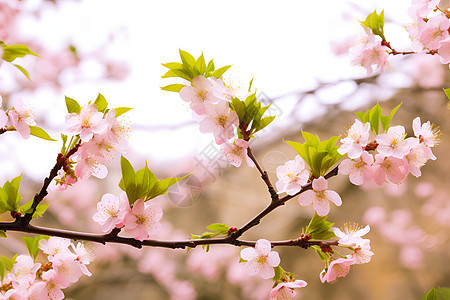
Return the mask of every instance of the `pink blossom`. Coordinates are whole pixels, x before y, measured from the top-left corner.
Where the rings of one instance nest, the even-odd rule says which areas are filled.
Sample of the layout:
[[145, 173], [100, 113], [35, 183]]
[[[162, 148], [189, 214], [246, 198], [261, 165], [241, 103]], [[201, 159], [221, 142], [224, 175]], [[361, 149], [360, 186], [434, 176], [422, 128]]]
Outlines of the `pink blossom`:
[[401, 248], [400, 255], [400, 261], [403, 266], [410, 269], [415, 269], [419, 268], [423, 265], [424, 255], [422, 250], [416, 246], [410, 245], [411, 246], [406, 246]]
[[73, 113], [66, 115], [66, 123], [68, 127], [67, 131], [73, 135], [77, 135], [79, 134], [82, 141], [85, 142], [89, 141], [93, 136], [95, 134], [101, 134], [105, 132], [108, 125], [105, 119], [103, 119], [103, 113], [99, 112], [95, 104], [91, 104], [81, 109], [80, 114]]
[[45, 284], [45, 288], [50, 299], [53, 300], [60, 300], [64, 299], [64, 294], [61, 288], [64, 288], [54, 279], [58, 280], [58, 276], [57, 272], [53, 269], [51, 269], [48, 271], [43, 273], [42, 276], [43, 281], [44, 280]]
[[440, 0], [412, 0], [412, 5], [419, 13], [421, 17], [427, 17], [428, 14], [439, 5]]
[[75, 247], [72, 243], [72, 247], [77, 257], [76, 259], [84, 265], [87, 265], [91, 263], [94, 259], [95, 258], [94, 247], [91, 243], [78, 243]]
[[263, 279], [267, 279], [272, 278], [275, 274], [274, 268], [280, 264], [280, 258], [278, 253], [274, 251], [271, 251], [271, 243], [267, 240], [263, 239], [259, 239], [256, 243], [255, 248], [246, 248], [240, 251], [240, 255], [242, 259], [246, 260], [245, 267], [247, 274], [252, 276], [259, 273]]
[[36, 124], [34, 120], [35, 114], [34, 110], [29, 104], [25, 104], [19, 99], [17, 107], [12, 107], [8, 112], [9, 119], [12, 126], [21, 134], [24, 139], [28, 139], [30, 135], [30, 130], [29, 126], [32, 126]]
[[222, 153], [226, 156], [230, 163], [236, 167], [239, 167], [241, 164], [244, 157], [248, 166], [253, 167], [255, 166], [253, 162], [250, 158], [247, 153], [248, 146], [248, 142], [240, 139], [237, 140], [232, 143], [234, 144], [226, 143], [222, 144], [222, 150], [221, 148]]
[[49, 295], [49, 291], [47, 288], [47, 283], [42, 281], [34, 284], [28, 289], [29, 294], [27, 299], [30, 300], [51, 300], [56, 299], [54, 300], [59, 300], [64, 298], [64, 294], [61, 299], [56, 297], [52, 298]]
[[365, 35], [363, 35], [361, 43], [354, 46], [349, 49], [349, 54], [352, 65], [359, 65], [367, 70], [367, 74], [371, 74], [374, 70], [373, 65], [376, 69], [380, 68], [383, 69], [389, 55], [389, 48], [385, 46], [381, 45], [381, 41], [378, 41], [369, 28], [363, 26]]
[[293, 288], [301, 288], [307, 286], [306, 282], [302, 280], [294, 280], [296, 281], [286, 282], [282, 282], [280, 283], [270, 291], [270, 299], [273, 300], [287, 300], [292, 299], [295, 297], [296, 293]]
[[420, 117], [416, 117], [413, 121], [413, 125], [412, 125], [414, 133], [415, 136], [419, 138], [420, 143], [424, 143], [425, 145], [429, 147], [433, 147], [439, 144], [440, 142], [440, 137], [441, 133], [438, 127], [433, 124], [429, 124], [431, 123], [429, 121], [425, 123], [421, 124], [421, 122]]
[[349, 175], [350, 182], [356, 185], [360, 185], [369, 180], [373, 178], [372, 163], [373, 165], [374, 160], [373, 156], [366, 151], [363, 151], [361, 157], [354, 159], [346, 159], [341, 162], [339, 166], [339, 173], [346, 175]]
[[121, 152], [126, 148], [128, 143], [127, 140], [130, 134], [130, 123], [124, 120], [126, 119], [117, 120], [116, 116], [116, 112], [113, 108], [105, 115], [105, 119], [107, 123], [107, 129], [104, 135], [106, 135], [111, 144], [117, 149]]
[[432, 50], [436, 50], [440, 48], [440, 42], [445, 40], [449, 36], [448, 29], [450, 25], [449, 19], [443, 14], [440, 14], [430, 18], [428, 21], [427, 21], [419, 35], [419, 39], [424, 45], [427, 49]]
[[420, 168], [425, 165], [429, 158], [434, 159], [432, 158], [436, 159], [436, 157], [432, 153], [430, 148], [421, 143], [422, 144], [419, 144], [415, 147], [411, 149], [411, 150], [405, 157], [407, 164], [408, 171], [414, 176], [417, 177], [421, 176], [421, 173]]
[[301, 190], [302, 186], [308, 182], [309, 176], [309, 171], [305, 169], [305, 163], [301, 157], [297, 155], [294, 160], [287, 161], [283, 166], [278, 166], [276, 170], [278, 179], [280, 179], [276, 182], [276, 186], [279, 194], [285, 192], [290, 195], [294, 195]]
[[123, 226], [123, 222], [126, 215], [130, 209], [127, 198], [125, 193], [122, 193], [120, 198], [115, 196], [111, 194], [105, 194], [97, 205], [97, 212], [93, 215], [92, 219], [96, 222], [102, 225], [102, 232], [110, 232], [113, 228], [117, 227], [119, 228]]
[[98, 178], [102, 179], [106, 177], [108, 173], [107, 167], [103, 164], [105, 159], [102, 155], [98, 153], [92, 152], [92, 144], [87, 143], [82, 145], [77, 152], [77, 164], [75, 168], [75, 176], [82, 180], [87, 178], [92, 175]]
[[446, 38], [445, 40], [441, 41], [439, 47], [438, 52], [440, 59], [441, 63], [445, 64], [449, 64], [450, 62], [450, 38]]
[[386, 157], [380, 153], [375, 156], [375, 161], [373, 165], [374, 167], [374, 178], [376, 183], [381, 186], [385, 181], [387, 176], [387, 180], [395, 184], [401, 183], [406, 177], [407, 173], [407, 169], [403, 160], [396, 158], [392, 156], [390, 157]]
[[205, 107], [205, 103], [217, 103], [220, 99], [215, 96], [213, 91], [214, 87], [213, 82], [206, 78], [202, 76], [198, 76], [192, 80], [192, 86], [186, 86], [180, 90], [180, 96], [184, 101], [189, 102], [191, 107], [197, 115], [202, 115], [206, 113]]
[[87, 269], [83, 264], [76, 260], [77, 256], [72, 253], [68, 254], [60, 254], [52, 261], [52, 266], [56, 273], [52, 279], [55, 282], [62, 288], [67, 288], [70, 284], [78, 281], [80, 277], [84, 274], [90, 277], [91, 273], [86, 272]]
[[344, 277], [349, 273], [350, 269], [350, 266], [355, 263], [354, 262], [352, 258], [339, 258], [334, 260], [329, 264], [328, 268], [323, 270], [320, 275], [320, 279], [322, 283], [327, 282], [331, 282], [335, 280], [339, 277]]
[[377, 135], [376, 140], [378, 144], [377, 151], [381, 154], [387, 157], [392, 156], [396, 158], [402, 159], [412, 148], [418, 144], [418, 140], [413, 138], [409, 138], [405, 139], [406, 135], [404, 126], [398, 125], [400, 126], [393, 126], [388, 129], [387, 133]]
[[41, 264], [39, 263], [35, 263], [31, 257], [27, 255], [19, 255], [16, 259], [12, 269], [9, 275], [10, 278], [13, 283], [17, 283], [19, 286], [23, 286], [27, 287], [31, 285], [35, 281], [36, 275], [37, 270], [40, 268]]
[[352, 255], [351, 253], [350, 259], [354, 260], [353, 261], [353, 264], [362, 264], [369, 263], [371, 259], [371, 257], [375, 254], [371, 251], [370, 250], [370, 246], [367, 245], [354, 249], [354, 253]]
[[44, 239], [40, 240], [39, 243], [39, 247], [43, 252], [44, 253], [48, 255], [48, 260], [52, 262], [54, 257], [59, 254], [67, 255], [72, 254], [69, 249], [69, 247], [71, 244], [70, 240], [63, 238], [55, 237], [50, 237], [48, 240]]
[[343, 155], [347, 153], [348, 157], [352, 159], [355, 159], [361, 156], [363, 151], [363, 147], [367, 146], [369, 136], [370, 124], [368, 122], [364, 124], [356, 118], [355, 121], [348, 131], [346, 137], [340, 140], [343, 144], [341, 146], [337, 151]]
[[335, 234], [339, 238], [338, 245], [348, 246], [356, 248], [361, 246], [370, 242], [368, 239], [363, 239], [362, 236], [366, 234], [370, 231], [370, 227], [368, 224], [365, 228], [361, 228], [356, 224], [346, 224], [342, 231], [337, 228], [332, 228]]
[[205, 109], [206, 113], [201, 121], [200, 120], [199, 127], [200, 131], [204, 133], [213, 133], [215, 140], [216, 144], [220, 145], [226, 142], [234, 137], [234, 129], [233, 125], [237, 127], [239, 122], [238, 116], [235, 111], [231, 111], [228, 102], [224, 101], [220, 101], [220, 102], [214, 105], [209, 103], [205, 103]]
[[343, 203], [339, 195], [334, 191], [327, 190], [328, 186], [328, 183], [325, 178], [322, 176], [317, 179], [313, 179], [312, 186], [313, 190], [308, 190], [299, 196], [298, 201], [301, 206], [308, 206], [312, 204], [314, 209], [319, 216], [324, 216], [328, 214], [330, 210], [330, 206], [329, 201], [330, 201], [339, 206]]
[[143, 199], [138, 199], [133, 205], [131, 209], [125, 217], [124, 221], [125, 227], [125, 231], [129, 233], [136, 239], [142, 241], [145, 239], [149, 238], [150, 235], [155, 234], [161, 230], [161, 225], [158, 220], [161, 220], [163, 213], [161, 208], [157, 206], [146, 205]]
[[212, 91], [214, 95], [220, 99], [230, 102], [231, 102], [232, 98], [235, 97], [241, 99], [246, 99], [249, 94], [250, 94], [248, 91], [232, 85], [226, 84], [221, 78], [217, 79], [213, 77], [208, 78], [213, 82], [214, 87]]

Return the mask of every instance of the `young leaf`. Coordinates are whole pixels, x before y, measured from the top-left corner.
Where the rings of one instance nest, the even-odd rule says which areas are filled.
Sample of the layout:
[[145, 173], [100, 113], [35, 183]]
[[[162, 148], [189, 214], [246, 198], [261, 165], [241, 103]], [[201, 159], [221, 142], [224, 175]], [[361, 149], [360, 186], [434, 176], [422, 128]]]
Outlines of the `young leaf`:
[[216, 70], [212, 73], [212, 76], [218, 79], [231, 67], [231, 65], [227, 65], [227, 66], [222, 67]]
[[95, 101], [94, 100], [94, 104], [97, 108], [99, 112], [105, 112], [106, 109], [108, 105], [108, 103], [103, 95], [99, 93]]
[[4, 51], [2, 59], [9, 62], [15, 61], [14, 60], [19, 57], [23, 57], [27, 55], [33, 55], [38, 57], [40, 56], [33, 52], [25, 45], [12, 45], [4, 47], [3, 48]]
[[215, 66], [213, 60], [214, 59], [211, 59], [208, 64], [205, 71], [205, 76], [206, 78], [211, 76], [211, 73], [214, 72], [215, 68]]
[[370, 111], [369, 117], [369, 121], [371, 126], [371, 129], [374, 130], [374, 131], [377, 135], [379, 131], [379, 122], [382, 111], [381, 107], [377, 103]]
[[66, 106], [68, 111], [68, 113], [75, 113], [79, 114], [81, 110], [81, 107], [76, 100], [73, 99], [68, 97], [65, 97]]
[[27, 69], [25, 69], [19, 65], [15, 64], [12, 65], [14, 66], [18, 69], [26, 76], [28, 80], [32, 81], [27, 71], [25, 70]]
[[162, 63], [163, 66], [170, 69], [182, 69], [183, 67], [184, 66], [180, 63], [176, 62], [170, 62], [168, 63]]
[[113, 109], [116, 111], [116, 116], [115, 116], [116, 118], [121, 115], [131, 110], [133, 108], [129, 107], [118, 107]]
[[227, 225], [222, 223], [213, 223], [215, 224], [208, 225], [207, 228], [208, 230], [213, 231], [224, 233], [228, 234], [228, 230], [230, 229], [230, 226]]
[[450, 100], [450, 88], [444, 88], [444, 90], [443, 88], [444, 92], [449, 100]]
[[47, 239], [46, 240], [50, 237], [49, 236], [43, 235], [39, 236], [33, 237], [22, 237], [23, 241], [24, 241], [30, 255], [33, 259], [34, 261], [39, 251], [39, 241], [43, 239]]
[[185, 85], [181, 84], [172, 84], [162, 87], [161, 88], [162, 90], [174, 92], [180, 92], [183, 87], [184, 89]]
[[52, 141], [56, 141], [56, 140], [50, 137], [46, 131], [39, 127], [33, 126], [29, 126], [30, 128], [30, 135], [32, 135], [40, 138], [46, 140]]
[[383, 9], [379, 16], [376, 11], [376, 10], [368, 16], [365, 21], [361, 22], [362, 24], [371, 29], [374, 35], [378, 35], [383, 39], [381, 40], [386, 40], [384, 36], [384, 11]]
[[189, 53], [180, 49], [179, 48], [179, 53], [182, 61], [183, 63], [183, 67], [184, 69], [185, 65], [188, 67], [194, 67], [196, 62], [195, 58]]
[[17, 254], [11, 259], [9, 259], [9, 258], [5, 256], [1, 256], [0, 259], [0, 274], [1, 280], [2, 282], [6, 274], [12, 270], [15, 260], [18, 255]]
[[326, 221], [327, 216], [322, 216], [324, 217], [319, 216], [316, 212], [308, 225], [305, 230], [305, 234], [309, 234], [311, 235], [311, 239], [320, 240], [324, 240], [334, 238], [336, 237], [333, 231], [329, 229], [335, 224], [330, 222]]
[[6, 232], [4, 230], [0, 230], [0, 237], [3, 238], [7, 238]]
[[199, 74], [200, 75], [204, 75], [206, 70], [206, 65], [204, 57], [202, 52], [202, 54], [197, 60], [195, 64], [195, 68]]

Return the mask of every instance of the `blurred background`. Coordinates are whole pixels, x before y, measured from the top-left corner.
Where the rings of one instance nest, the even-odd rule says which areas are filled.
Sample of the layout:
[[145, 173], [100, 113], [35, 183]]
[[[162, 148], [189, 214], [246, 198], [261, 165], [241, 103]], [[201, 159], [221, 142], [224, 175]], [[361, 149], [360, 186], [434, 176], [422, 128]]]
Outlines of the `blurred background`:
[[[417, 116], [441, 126], [442, 143], [434, 152], [438, 160], [429, 162], [422, 170], [423, 176], [418, 179], [410, 176], [404, 185], [387, 185], [382, 189], [360, 188], [351, 184], [344, 175], [330, 179], [330, 187], [341, 194], [343, 205], [338, 209], [333, 206], [328, 219], [341, 228], [347, 221], [371, 225], [369, 237], [375, 254], [369, 264], [354, 266], [349, 275], [332, 284], [321, 284], [319, 275], [324, 266], [313, 251], [289, 247], [276, 249], [281, 255], [283, 268], [308, 282], [308, 287], [298, 292], [305, 299], [418, 299], [434, 286], [450, 286], [449, 250], [450, 204], [448, 193], [448, 134], [450, 110], [442, 88], [450, 87], [449, 69], [433, 56], [390, 57], [385, 73], [366, 74], [365, 70], [351, 65], [346, 54], [361, 30], [358, 20], [362, 20], [375, 9], [384, 9], [386, 19], [385, 34], [397, 50], [408, 50], [410, 41], [403, 26], [411, 22], [407, 13], [410, 1], [320, 1], [285, 1], [275, 5], [274, 1], [161, 1], [53, 0], [0, 0], [0, 39], [7, 44], [26, 44], [41, 57], [25, 57], [19, 61], [29, 72], [32, 82], [7, 63], [0, 65], [0, 94], [3, 98], [3, 108], [9, 108], [20, 99], [35, 106], [37, 124], [56, 138], [65, 130], [65, 95], [83, 104], [103, 93], [112, 107], [129, 106], [135, 108], [127, 114], [133, 126], [126, 156], [137, 170], [145, 165], [145, 159], [158, 178], [175, 177], [194, 171], [193, 175], [171, 188], [168, 194], [151, 200], [164, 208], [164, 229], [155, 239], [183, 239], [205, 231], [207, 225], [217, 222], [239, 227], [265, 207], [271, 200], [257, 171], [244, 165], [238, 168], [229, 165], [210, 135], [200, 133], [187, 104], [175, 93], [161, 91], [159, 87], [171, 83], [161, 78], [165, 71], [162, 62], [179, 61], [178, 48], [198, 56], [203, 52], [207, 60], [213, 58], [216, 66], [233, 65], [224, 78], [229, 83], [245, 89], [253, 76], [258, 98], [265, 104], [273, 103], [268, 114], [278, 116], [273, 123], [257, 135], [251, 146], [258, 160], [276, 183], [276, 167], [295, 157], [297, 153], [281, 139], [301, 141], [301, 128], [324, 139], [344, 133], [355, 120], [354, 111], [364, 111], [378, 101], [386, 112], [403, 102], [391, 125], [405, 125], [408, 134], [412, 135], [412, 120]], [[139, 250], [124, 246], [96, 246], [96, 262], [88, 267], [94, 276], [82, 280], [65, 291], [68, 299], [267, 299], [273, 282], [244, 275], [238, 262], [240, 249], [229, 246], [213, 246], [208, 254], [200, 248], [194, 249], [187, 255], [185, 250], [150, 249]], [[45, 200], [52, 205], [38, 224], [81, 231], [100, 232], [100, 228], [91, 218], [103, 193], [119, 194], [120, 167], [117, 158], [108, 163], [109, 175], [104, 181], [92, 178], [75, 185], [64, 192], [52, 192]], [[61, 142], [48, 142], [33, 137], [24, 141], [17, 132], [0, 136], [0, 184], [23, 172], [21, 196], [28, 200], [39, 190], [61, 147]], [[312, 209], [300, 207], [295, 200], [272, 213], [243, 238], [255, 240], [261, 238], [276, 240], [297, 238], [313, 214]], [[10, 233], [8, 239], [0, 241], [0, 254], [10, 256], [27, 251], [17, 235]], [[441, 8], [449, 7], [448, 1], [441, 1]]]

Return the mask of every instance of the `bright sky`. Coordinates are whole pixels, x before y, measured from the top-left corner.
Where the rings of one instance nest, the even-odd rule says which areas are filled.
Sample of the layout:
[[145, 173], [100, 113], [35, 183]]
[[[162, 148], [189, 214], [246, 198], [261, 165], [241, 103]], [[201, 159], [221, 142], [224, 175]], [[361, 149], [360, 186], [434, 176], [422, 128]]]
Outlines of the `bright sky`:
[[[362, 19], [365, 12], [384, 9], [387, 18], [407, 22], [408, 0], [387, 1], [355, 1], [363, 11], [355, 10], [344, 1], [335, 0], [311, 1], [219, 1], [126, 1], [116, 0], [76, 1], [58, 1], [58, 6], [39, 0], [25, 0], [17, 4], [31, 7], [39, 5], [47, 6], [41, 16], [24, 20], [19, 29], [23, 37], [36, 37], [49, 47], [56, 50], [73, 43], [81, 53], [101, 49], [105, 56], [126, 61], [131, 67], [130, 76], [123, 82], [108, 82], [100, 80], [89, 80], [81, 84], [73, 84], [57, 92], [47, 89], [40, 89], [36, 93], [18, 95], [34, 104], [39, 115], [48, 117], [49, 124], [55, 128], [64, 128], [64, 95], [77, 99], [81, 103], [85, 103], [101, 92], [113, 106], [130, 106], [136, 108], [128, 115], [137, 128], [180, 124], [191, 120], [189, 109], [175, 93], [161, 91], [159, 87], [173, 82], [160, 77], [166, 70], [160, 63], [179, 60], [178, 49], [183, 49], [197, 56], [203, 52], [207, 59], [214, 58], [216, 66], [233, 65], [227, 77], [236, 84], [246, 86], [251, 78], [255, 75], [254, 86], [272, 98], [293, 91], [314, 87], [316, 80], [331, 81], [345, 77], [363, 77], [365, 72], [355, 67], [349, 67], [348, 60], [334, 57], [330, 50], [330, 41], [348, 36], [359, 29], [357, 22], [349, 21], [355, 18]], [[135, 150], [152, 161], [163, 161], [198, 151], [212, 140], [212, 135], [200, 134], [195, 125], [175, 131], [162, 130], [152, 131], [134, 130], [130, 143]], [[27, 168], [30, 175], [39, 179], [48, 172], [61, 145], [55, 141], [51, 146], [46, 142], [14, 140], [15, 137], [7, 137], [10, 142], [7, 149], [0, 145], [0, 153], [2, 157], [13, 152], [22, 157], [19, 168]], [[87, 78], [97, 78], [96, 63], [88, 61], [81, 67]], [[39, 156], [30, 155], [30, 144], [43, 149]], [[1, 159], [0, 168], [7, 169], [15, 163]], [[107, 48], [102, 46], [109, 40], [112, 32], [116, 37]], [[394, 33], [399, 29], [387, 27]], [[311, 111], [317, 110], [312, 102]], [[343, 17], [351, 19], [344, 22]]]

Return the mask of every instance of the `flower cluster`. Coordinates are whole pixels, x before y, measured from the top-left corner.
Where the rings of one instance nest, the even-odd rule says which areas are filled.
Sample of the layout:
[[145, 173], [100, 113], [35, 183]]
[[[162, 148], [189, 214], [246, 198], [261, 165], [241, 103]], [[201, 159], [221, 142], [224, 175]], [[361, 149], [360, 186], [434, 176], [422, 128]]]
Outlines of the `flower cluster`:
[[367, 70], [367, 74], [371, 74], [375, 69], [379, 69], [383, 70], [388, 58], [389, 54], [389, 48], [382, 44], [382, 39], [374, 35], [370, 29], [363, 25], [363, 31], [360, 36], [359, 43], [349, 49], [349, 54], [352, 65], [358, 65]]
[[108, 110], [106, 113], [100, 112], [95, 104], [90, 104], [81, 109], [80, 113], [71, 113], [66, 116], [67, 131], [72, 135], [80, 137], [81, 145], [77, 151], [71, 158], [71, 160], [64, 169], [59, 171], [59, 177], [55, 179], [55, 185], [53, 188], [59, 190], [65, 190], [70, 185], [80, 180], [86, 179], [92, 175], [98, 178], [105, 178], [108, 172], [105, 163], [113, 158], [120, 153], [124, 153], [128, 144], [127, 140], [130, 130], [130, 124], [122, 119], [118, 120], [114, 109]]
[[[368, 122], [364, 124], [356, 118], [355, 122], [348, 131], [346, 137], [341, 139], [342, 145], [338, 151], [342, 154], [346, 154], [349, 158], [343, 161], [339, 166], [339, 173], [349, 176], [350, 181], [356, 185], [361, 185], [369, 182], [373, 180], [377, 185], [381, 186], [387, 181], [396, 184], [401, 184], [406, 178], [409, 173], [416, 177], [421, 175], [420, 168], [430, 159], [434, 160], [437, 158], [433, 154], [431, 148], [439, 144], [440, 130], [429, 122], [422, 124], [419, 117], [413, 119], [413, 128], [415, 137], [406, 138], [405, 128], [399, 125], [388, 128], [386, 132], [379, 134], [375, 136], [373, 142], [369, 142], [370, 138], [370, 125]], [[379, 152], [374, 157], [371, 152], [375, 151]]]
[[247, 154], [248, 142], [241, 139], [235, 139], [235, 129], [239, 124], [239, 119], [235, 111], [230, 110], [230, 104], [232, 97], [240, 96], [242, 94], [245, 98], [246, 94], [239, 90], [227, 85], [221, 78], [217, 79], [213, 77], [206, 78], [202, 75], [195, 77], [192, 81], [192, 85], [188, 85], [181, 89], [180, 96], [183, 100], [189, 103], [192, 110], [194, 118], [199, 124], [199, 128], [202, 133], [213, 133], [216, 144], [222, 146], [222, 152], [233, 166], [239, 167], [244, 159], [250, 167], [255, 166]]
[[88, 244], [79, 243], [75, 246], [70, 240], [55, 237], [51, 237], [47, 240], [43, 239], [39, 241], [39, 247], [42, 252], [47, 255], [48, 263], [44, 264], [36, 263], [31, 256], [25, 255], [20, 255], [16, 258], [13, 266], [11, 272], [7, 274], [3, 280], [0, 295], [0, 299], [12, 299], [23, 300], [28, 299], [51, 300], [57, 300], [64, 299], [64, 294], [62, 290], [77, 282], [82, 275], [92, 276], [86, 266], [94, 260], [93, 248]]
[[[36, 124], [34, 120], [35, 114], [34, 109], [30, 105], [26, 104], [19, 100], [18, 105], [7, 110], [6, 112], [0, 109], [0, 131], [6, 131], [9, 127], [13, 128], [21, 134], [24, 139], [28, 139], [30, 136], [30, 126], [34, 126]], [[2, 98], [0, 95], [0, 108], [2, 104]]]
[[438, 54], [442, 63], [446, 64], [450, 63], [450, 38], [449, 31], [450, 27], [449, 14], [437, 8], [439, 4], [440, 0], [413, 0], [408, 13], [413, 20], [412, 24], [406, 27], [409, 33], [410, 38], [412, 41], [412, 49], [417, 52], [424, 53]]
[[[296, 195], [309, 180], [309, 171], [305, 169], [306, 164], [300, 156], [296, 156], [295, 159], [287, 162], [283, 165], [277, 167], [277, 176], [279, 180], [275, 183], [279, 193], [285, 192], [289, 195]], [[298, 201], [301, 206], [308, 206], [312, 204], [314, 209], [320, 217], [328, 214], [330, 210], [330, 201], [339, 207], [342, 203], [340, 196], [335, 191], [327, 190], [328, 186], [327, 180], [322, 175], [321, 177], [312, 180], [312, 190], [307, 190], [299, 196]]]
[[358, 264], [362, 264], [370, 262], [371, 258], [374, 254], [370, 249], [370, 240], [361, 238], [370, 231], [370, 227], [368, 225], [364, 228], [360, 228], [356, 225], [346, 225], [341, 232], [341, 230], [337, 228], [332, 228], [335, 234], [339, 239], [338, 244], [339, 246], [346, 247], [352, 250], [351, 254], [345, 256], [339, 255], [338, 258], [331, 256], [324, 270], [321, 272], [320, 277], [322, 283], [327, 282], [331, 282], [335, 280], [339, 277], [344, 277], [349, 273], [351, 265]]
[[119, 198], [111, 194], [105, 194], [97, 205], [97, 211], [93, 216], [93, 220], [101, 225], [102, 225], [102, 232], [110, 232], [115, 228], [122, 228], [135, 239], [142, 241], [149, 238], [149, 236], [155, 234], [161, 230], [161, 226], [160, 221], [163, 213], [161, 207], [146, 204], [143, 199], [139, 199], [130, 207], [128, 200], [124, 192]]

